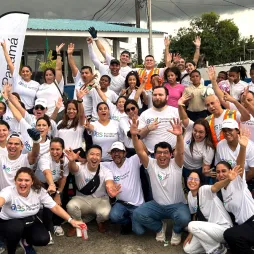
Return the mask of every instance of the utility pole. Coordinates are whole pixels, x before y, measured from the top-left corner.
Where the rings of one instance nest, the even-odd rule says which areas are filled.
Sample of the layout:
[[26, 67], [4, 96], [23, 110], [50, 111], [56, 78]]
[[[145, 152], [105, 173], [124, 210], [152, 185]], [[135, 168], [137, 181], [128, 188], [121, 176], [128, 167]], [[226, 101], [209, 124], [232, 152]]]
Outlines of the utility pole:
[[149, 34], [148, 49], [150, 55], [153, 55], [153, 48], [152, 33], [152, 19], [151, 4], [151, 0], [147, 0], [147, 11], [148, 21], [147, 25], [148, 24], [147, 28], [149, 29]]
[[[140, 0], [135, 0], [135, 4], [136, 20], [136, 27], [139, 28], [140, 28], [140, 8], [142, 8], [141, 5]], [[142, 64], [142, 51], [141, 42], [141, 38], [137, 38], [137, 62], [139, 65]]]

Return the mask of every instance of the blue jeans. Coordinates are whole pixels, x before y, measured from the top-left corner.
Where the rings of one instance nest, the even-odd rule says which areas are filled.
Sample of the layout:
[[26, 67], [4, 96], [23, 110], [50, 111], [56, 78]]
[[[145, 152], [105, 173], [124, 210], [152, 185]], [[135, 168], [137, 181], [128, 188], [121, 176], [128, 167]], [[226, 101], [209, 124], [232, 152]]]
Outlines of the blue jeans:
[[153, 200], [143, 204], [134, 211], [133, 216], [133, 231], [139, 235], [144, 234], [146, 228], [147, 228], [157, 233], [161, 231], [162, 227], [162, 220], [167, 219], [172, 219], [174, 223], [173, 229], [175, 233], [181, 233], [182, 231], [188, 224], [191, 220], [191, 217], [188, 206], [186, 204], [180, 203], [168, 205], [161, 205]]
[[109, 215], [110, 219], [113, 223], [124, 225], [126, 225], [132, 222], [132, 218], [133, 212], [137, 207], [138, 206], [128, 205], [124, 205], [120, 203], [116, 202], [113, 207], [112, 207]]

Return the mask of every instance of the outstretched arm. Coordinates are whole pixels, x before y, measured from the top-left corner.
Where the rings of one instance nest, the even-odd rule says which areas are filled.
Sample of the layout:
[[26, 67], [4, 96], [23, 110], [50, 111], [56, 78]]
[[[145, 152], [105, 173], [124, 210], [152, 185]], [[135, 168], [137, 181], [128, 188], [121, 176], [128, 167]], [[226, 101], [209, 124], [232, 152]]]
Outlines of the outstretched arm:
[[76, 94], [78, 103], [79, 117], [79, 122], [80, 126], [83, 126], [84, 124], [85, 116], [84, 112], [83, 99], [84, 96], [89, 93], [89, 91], [87, 87], [82, 87], [78, 90], [76, 90]]
[[191, 99], [192, 97], [193, 96], [189, 95], [186, 94], [182, 96], [178, 101], [178, 109], [180, 120], [181, 120], [183, 125], [186, 128], [187, 127], [189, 123], [189, 119], [187, 114], [184, 108], [185, 107], [185, 103]]
[[14, 66], [12, 61], [8, 53], [6, 43], [4, 40], [2, 43], [1, 41], [1, 47], [2, 45], [4, 55], [7, 63], [9, 67], [11, 74], [12, 76], [14, 73]]
[[97, 57], [93, 49], [92, 44], [93, 41], [91, 37], [89, 38], [87, 38], [88, 47], [89, 55], [89, 56], [96, 68], [96, 69], [100, 70], [99, 69], [102, 64]]
[[194, 41], [193, 42], [196, 47], [196, 49], [194, 55], [193, 60], [196, 64], [197, 65], [199, 60], [200, 54], [201, 38], [198, 36], [196, 36]]
[[75, 77], [77, 76], [78, 71], [79, 71], [77, 67], [74, 59], [73, 54], [75, 47], [76, 46], [72, 43], [71, 42], [68, 46], [67, 52], [68, 56], [68, 62], [72, 72], [72, 76]]
[[65, 44], [63, 43], [62, 43], [58, 46], [56, 46], [57, 57], [56, 62], [55, 78], [58, 83], [60, 83], [60, 80], [61, 82], [63, 76], [62, 75], [62, 60], [60, 52], [62, 48], [63, 48]]

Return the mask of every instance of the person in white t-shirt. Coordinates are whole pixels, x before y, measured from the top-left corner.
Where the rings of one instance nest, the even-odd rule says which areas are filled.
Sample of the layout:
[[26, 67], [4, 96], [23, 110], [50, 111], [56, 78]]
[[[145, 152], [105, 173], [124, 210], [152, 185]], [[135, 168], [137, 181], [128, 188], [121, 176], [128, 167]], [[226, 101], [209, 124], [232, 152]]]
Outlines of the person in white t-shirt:
[[225, 243], [223, 236], [225, 230], [233, 226], [233, 224], [229, 214], [225, 209], [222, 202], [216, 194], [219, 191], [236, 178], [239, 173], [239, 166], [233, 169], [225, 180], [218, 182], [213, 185], [202, 185], [202, 175], [195, 171], [190, 174], [187, 181], [188, 187], [190, 190], [188, 194], [188, 203], [191, 214], [195, 216], [193, 221], [188, 224], [188, 228], [189, 234], [184, 243], [184, 249], [185, 253], [193, 254], [197, 253], [211, 253], [222, 254], [227, 252], [227, 250], [223, 243]]
[[[113, 175], [111, 171], [104, 166], [100, 164], [102, 156], [102, 148], [97, 145], [91, 145], [87, 150], [86, 156], [87, 162], [84, 164], [77, 163], [74, 161], [78, 158], [78, 154], [75, 154], [70, 148], [69, 150], [65, 149], [65, 153], [69, 161], [69, 169], [75, 176], [76, 184], [78, 189], [75, 197], [72, 198], [67, 205], [67, 210], [71, 215], [71, 216], [81, 222], [84, 217], [88, 221], [91, 215], [96, 215], [96, 219], [98, 226], [98, 231], [102, 233], [106, 231], [104, 223], [108, 219], [111, 208], [109, 200], [108, 193], [112, 198], [119, 194], [120, 190], [120, 185], [115, 185]], [[73, 236], [77, 234], [74, 228], [70, 228], [67, 233], [67, 236]], [[93, 182], [94, 184], [87, 189], [85, 187]]]
[[[64, 81], [62, 73], [62, 68], [61, 55], [60, 50], [64, 47], [64, 43], [63, 42], [60, 46], [56, 46], [57, 57], [56, 62], [56, 69], [51, 68], [47, 68], [43, 73], [44, 83], [40, 85], [36, 93], [36, 97], [39, 99], [43, 99], [42, 98], [47, 100], [47, 106], [48, 110], [47, 113], [49, 117], [51, 116], [55, 109], [58, 98], [63, 96], [62, 95], [64, 90]], [[59, 111], [56, 121], [57, 122], [62, 119], [62, 115], [64, 112], [64, 106], [62, 106]]]
[[132, 119], [131, 131], [134, 147], [144, 167], [147, 169], [150, 179], [152, 190], [154, 200], [147, 202], [135, 209], [133, 215], [133, 231], [138, 234], [143, 234], [147, 228], [157, 233], [156, 238], [157, 241], [165, 241], [165, 236], [167, 224], [163, 220], [168, 219], [172, 219], [174, 223], [171, 240], [171, 245], [179, 245], [181, 242], [181, 233], [188, 224], [191, 218], [182, 187], [182, 174], [184, 146], [182, 131], [182, 127], [179, 119], [175, 119], [171, 121], [172, 127], [166, 130], [171, 134], [177, 136], [177, 140], [174, 153], [174, 159], [171, 159], [173, 152], [171, 145], [166, 142], [160, 142], [155, 145], [154, 149], [155, 159], [149, 157], [145, 151], [142, 143], [138, 138], [138, 125], [136, 119]]
[[93, 41], [91, 37], [87, 39], [88, 47], [89, 54], [90, 58], [95, 66], [99, 71], [100, 75], [106, 75], [110, 76], [111, 80], [111, 85], [110, 83], [109, 89], [113, 90], [116, 94], [119, 94], [124, 87], [124, 84], [125, 78], [119, 73], [120, 69], [120, 62], [116, 59], [112, 59], [110, 62], [109, 66], [105, 65], [99, 61], [99, 60], [95, 54], [94, 50], [93, 49]]
[[36, 93], [40, 85], [39, 83], [31, 79], [32, 75], [32, 70], [30, 66], [26, 65], [22, 66], [21, 71], [21, 77], [19, 74], [19, 70], [15, 70], [15, 68], [12, 60], [9, 55], [7, 50], [5, 41], [1, 43], [4, 53], [12, 78], [13, 82], [12, 87], [13, 87], [13, 91], [19, 94], [23, 103], [24, 103], [26, 109], [28, 110], [33, 108], [36, 95]]
[[[154, 146], [159, 142], [163, 141], [167, 142], [174, 148], [176, 144], [176, 138], [174, 134], [168, 133], [167, 129], [172, 129], [170, 122], [173, 118], [179, 118], [178, 109], [167, 105], [168, 95], [168, 90], [164, 87], [155, 87], [153, 90], [153, 107], [145, 111], [140, 115], [139, 122], [139, 126], [141, 129], [143, 128], [142, 132], [140, 133], [141, 137], [149, 152], [152, 153], [154, 152]], [[157, 129], [150, 129], [148, 125], [154, 122], [157, 122]]]
[[109, 216], [112, 223], [121, 224], [121, 234], [127, 234], [132, 232], [132, 215], [134, 210], [139, 206], [144, 203], [143, 191], [142, 190], [140, 176], [140, 168], [141, 164], [138, 156], [136, 155], [126, 158], [126, 151], [125, 147], [122, 142], [113, 142], [109, 152], [113, 160], [112, 162], [103, 162], [100, 164], [108, 168], [112, 171], [114, 178], [114, 182], [121, 185], [121, 191], [116, 197], [116, 202], [112, 208]]
[[[114, 59], [105, 49], [101, 42], [100, 41], [97, 37], [97, 31], [94, 27], [90, 27], [88, 30], [88, 31], [92, 37], [95, 42], [97, 47], [105, 59], [108, 65], [110, 65], [110, 61]], [[130, 61], [131, 57], [131, 55], [129, 51], [125, 50], [121, 52], [120, 57], [120, 67], [121, 65], [120, 71], [120, 73], [125, 79], [127, 75], [132, 70], [128, 65]]]
[[7, 143], [7, 138], [9, 134], [10, 127], [8, 123], [3, 120], [0, 120], [0, 155], [7, 155], [8, 153], [6, 145]]
[[6, 240], [7, 248], [9, 254], [16, 254], [16, 249], [19, 243], [26, 253], [36, 253], [32, 246], [32, 245], [39, 246], [43, 246], [47, 245], [50, 239], [47, 230], [37, 216], [41, 206], [42, 205], [50, 209], [54, 213], [70, 223], [74, 227], [80, 228], [80, 224], [84, 223], [76, 221], [58, 205], [53, 200], [41, 186], [39, 181], [35, 176], [32, 170], [26, 167], [20, 165], [18, 170], [14, 177], [15, 185], [7, 187], [1, 190], [0, 195], [0, 207], [2, 207], [0, 214], [0, 234], [3, 235]]
[[[221, 189], [221, 192], [224, 205], [227, 211], [232, 213], [235, 217], [235, 221], [238, 225], [232, 227], [228, 229], [224, 232], [224, 238], [228, 244], [232, 254], [245, 253], [252, 253], [252, 249], [254, 245], [254, 241], [253, 237], [254, 231], [254, 200], [247, 186], [244, 176], [245, 157], [247, 149], [248, 144], [248, 140], [247, 136], [240, 134], [238, 141], [240, 145], [240, 150], [238, 159], [237, 163], [242, 169], [241, 173], [232, 181], [228, 185]], [[230, 164], [225, 161], [220, 161], [216, 166], [217, 179], [220, 181], [224, 181], [231, 174], [232, 168]]]

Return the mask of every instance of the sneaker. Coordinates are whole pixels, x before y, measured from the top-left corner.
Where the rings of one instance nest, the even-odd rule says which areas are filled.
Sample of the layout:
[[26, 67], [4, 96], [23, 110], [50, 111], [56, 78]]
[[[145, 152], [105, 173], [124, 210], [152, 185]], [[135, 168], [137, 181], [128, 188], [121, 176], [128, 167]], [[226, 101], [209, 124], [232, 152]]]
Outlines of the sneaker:
[[53, 245], [54, 244], [54, 240], [53, 239], [50, 231], [48, 231], [50, 237], [50, 241], [49, 241], [48, 245]]
[[172, 230], [171, 245], [174, 246], [179, 245], [181, 242], [181, 234], [182, 233], [178, 234], [173, 231]]
[[161, 231], [156, 234], [156, 241], [160, 242], [164, 242], [166, 239], [166, 235], [165, 237], [167, 227], [167, 223], [164, 221], [162, 221], [162, 227]]
[[25, 254], [36, 254], [36, 252], [32, 246], [33, 245], [25, 245], [24, 243], [24, 239], [21, 239], [19, 243], [20, 243], [21, 248], [24, 250]]
[[5, 250], [5, 248], [4, 247], [0, 247], [0, 254], [2, 254]]
[[227, 248], [222, 244], [220, 244], [219, 248], [218, 248], [211, 253], [212, 254], [226, 254], [227, 252]]
[[54, 234], [57, 236], [63, 236], [64, 235], [64, 231], [62, 227], [60, 226], [54, 226]]

